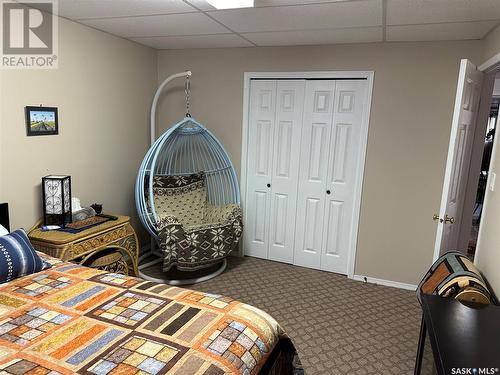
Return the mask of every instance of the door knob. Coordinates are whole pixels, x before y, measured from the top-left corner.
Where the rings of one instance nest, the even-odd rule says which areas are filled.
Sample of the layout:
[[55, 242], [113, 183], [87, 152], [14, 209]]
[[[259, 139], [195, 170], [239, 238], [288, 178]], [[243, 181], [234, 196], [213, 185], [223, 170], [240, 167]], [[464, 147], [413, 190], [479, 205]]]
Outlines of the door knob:
[[267, 187], [270, 188], [271, 186], [270, 182], [269, 184], [268, 182]]
[[438, 214], [434, 214], [433, 217], [433, 221], [439, 221], [441, 224], [444, 220], [440, 218]]
[[444, 221], [445, 225], [447, 223], [453, 224], [454, 222], [454, 217], [451, 217], [446, 214], [445, 215]]
[[331, 191], [330, 190], [326, 190], [326, 194], [329, 194], [327, 195], [331, 194]]

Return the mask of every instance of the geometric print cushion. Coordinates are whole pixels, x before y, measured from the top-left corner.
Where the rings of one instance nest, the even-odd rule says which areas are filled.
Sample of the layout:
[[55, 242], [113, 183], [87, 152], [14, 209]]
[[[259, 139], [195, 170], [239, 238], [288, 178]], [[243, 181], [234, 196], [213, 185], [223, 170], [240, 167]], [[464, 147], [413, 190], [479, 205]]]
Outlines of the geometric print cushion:
[[205, 186], [204, 172], [187, 175], [176, 175], [154, 176], [153, 191], [155, 207], [156, 212], [161, 220], [169, 215], [175, 216], [180, 223], [186, 226], [198, 225], [202, 223], [206, 208], [207, 200], [207, 192]]
[[[192, 226], [183, 226], [175, 219], [171, 217], [161, 222], [158, 233], [158, 240], [164, 256], [163, 271], [167, 272], [172, 266], [176, 265], [179, 270], [187, 271], [194, 270], [217, 263], [229, 255], [239, 241], [242, 231], [242, 217], [241, 210], [238, 205], [230, 205], [224, 206], [232, 210], [215, 209], [210, 205], [208, 206], [222, 217], [212, 216], [218, 221]], [[205, 216], [205, 221], [209, 218]]]
[[19, 229], [9, 234], [0, 237], [0, 283], [4, 283], [23, 276], [36, 273], [51, 267], [51, 265], [40, 258], [31, 244], [24, 230], [23, 229]]
[[479, 271], [469, 259], [462, 253], [455, 251], [451, 251], [444, 254], [436, 260], [419, 284], [417, 288], [417, 298], [421, 304], [421, 294], [432, 294], [444, 297], [454, 298], [463, 302], [471, 302], [477, 304], [491, 304], [491, 295], [486, 284]]
[[221, 223], [229, 219], [231, 214], [235, 210], [240, 208], [237, 204], [229, 204], [221, 206], [215, 206], [208, 204], [205, 212], [205, 216], [203, 220], [204, 224], [210, 224]]
[[159, 188], [180, 188], [189, 186], [194, 183], [202, 181], [204, 182], [205, 180], [204, 172], [198, 172], [193, 174], [181, 175], [158, 175], [154, 176], [153, 185], [154, 188], [158, 187]]

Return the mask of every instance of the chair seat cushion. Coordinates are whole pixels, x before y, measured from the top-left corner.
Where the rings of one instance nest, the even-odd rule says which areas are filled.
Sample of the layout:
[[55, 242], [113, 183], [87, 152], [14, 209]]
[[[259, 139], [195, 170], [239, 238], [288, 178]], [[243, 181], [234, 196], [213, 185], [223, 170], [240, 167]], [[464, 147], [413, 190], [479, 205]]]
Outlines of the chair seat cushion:
[[235, 204], [230, 204], [219, 206], [215, 206], [208, 203], [203, 220], [203, 224], [219, 224], [228, 220], [228, 219], [232, 219], [232, 216], [240, 214], [240, 207]]
[[39, 272], [52, 266], [49, 263], [41, 259], [31, 244], [24, 230], [20, 229], [9, 234], [0, 237], [0, 283], [5, 283], [20, 277]]
[[222, 221], [215, 223], [205, 223], [200, 225], [184, 226], [173, 216], [168, 216], [160, 223], [158, 240], [160, 247], [164, 254], [164, 260], [163, 269], [166, 273], [174, 264], [178, 269], [186, 271], [193, 270], [217, 263], [227, 256], [237, 245], [242, 233], [242, 218], [241, 209], [236, 205], [231, 205], [226, 209], [221, 208], [216, 210], [225, 213]]

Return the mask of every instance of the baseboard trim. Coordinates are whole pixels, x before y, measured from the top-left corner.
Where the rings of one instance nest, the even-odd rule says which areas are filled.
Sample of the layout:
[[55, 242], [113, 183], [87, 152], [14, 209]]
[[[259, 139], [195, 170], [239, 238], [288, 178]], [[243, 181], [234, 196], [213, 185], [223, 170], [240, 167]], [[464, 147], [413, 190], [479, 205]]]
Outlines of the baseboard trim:
[[416, 285], [404, 283], [376, 278], [360, 275], [354, 275], [352, 279], [358, 281], [387, 286], [402, 289], [414, 291], [418, 288], [417, 287]]

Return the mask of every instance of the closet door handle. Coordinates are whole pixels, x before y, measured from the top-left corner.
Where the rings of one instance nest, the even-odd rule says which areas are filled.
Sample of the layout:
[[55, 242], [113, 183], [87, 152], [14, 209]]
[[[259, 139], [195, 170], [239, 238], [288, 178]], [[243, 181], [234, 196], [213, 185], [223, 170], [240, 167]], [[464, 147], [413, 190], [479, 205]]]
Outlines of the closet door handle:
[[270, 188], [271, 186], [270, 182], [269, 184], [268, 182], [267, 187]]
[[331, 193], [331, 191], [330, 190], [326, 190], [326, 194], [330, 195]]
[[455, 221], [454, 217], [451, 217], [446, 214], [445, 213], [444, 223], [447, 224], [447, 223], [454, 224], [454, 219]]

